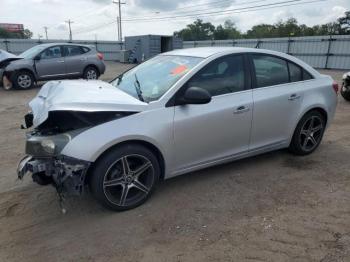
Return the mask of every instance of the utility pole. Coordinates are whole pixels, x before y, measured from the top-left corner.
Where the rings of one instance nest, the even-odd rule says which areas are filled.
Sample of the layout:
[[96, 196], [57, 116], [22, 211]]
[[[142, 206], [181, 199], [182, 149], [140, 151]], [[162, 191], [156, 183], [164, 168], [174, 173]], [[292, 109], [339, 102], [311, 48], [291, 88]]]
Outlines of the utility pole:
[[69, 40], [72, 41], [72, 37], [71, 24], [74, 23], [74, 22], [69, 19], [69, 20], [64, 22], [68, 23], [69, 27]]
[[44, 28], [46, 37], [46, 40], [48, 40], [48, 27], [46, 26], [42, 27]]
[[113, 4], [117, 4], [118, 6], [118, 13], [119, 15], [117, 16], [118, 32], [118, 40], [121, 41], [122, 41], [122, 24], [121, 20], [122, 22], [121, 15], [121, 5], [123, 4], [127, 4], [125, 3], [126, 2], [122, 3], [121, 0], [117, 0], [119, 1], [112, 1]]

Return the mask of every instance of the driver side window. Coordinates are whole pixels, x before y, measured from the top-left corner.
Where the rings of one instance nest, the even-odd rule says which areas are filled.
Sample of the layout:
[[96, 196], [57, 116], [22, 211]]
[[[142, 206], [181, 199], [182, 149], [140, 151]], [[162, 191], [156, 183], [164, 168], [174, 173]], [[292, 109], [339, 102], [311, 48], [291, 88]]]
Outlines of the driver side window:
[[41, 53], [41, 59], [47, 59], [58, 58], [62, 57], [61, 50], [60, 46], [56, 46], [48, 48]]
[[211, 62], [194, 75], [187, 83], [187, 87], [198, 87], [202, 88], [206, 90], [213, 96], [214, 96], [241, 91], [245, 89], [244, 78], [245, 80], [244, 63], [243, 55], [229, 55], [217, 59]]

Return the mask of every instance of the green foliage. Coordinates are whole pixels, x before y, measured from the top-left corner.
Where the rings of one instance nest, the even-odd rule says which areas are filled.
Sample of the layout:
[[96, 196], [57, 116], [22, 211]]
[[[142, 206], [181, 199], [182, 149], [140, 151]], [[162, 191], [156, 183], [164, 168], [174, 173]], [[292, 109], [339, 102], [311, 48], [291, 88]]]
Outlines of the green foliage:
[[188, 41], [195, 40], [207, 40], [212, 39], [215, 30], [215, 26], [210, 23], [211, 22], [203, 23], [202, 19], [197, 19], [194, 23], [187, 25], [186, 28], [185, 28], [178, 32], [176, 32], [173, 34], [183, 39], [188, 39]]
[[28, 29], [24, 29], [24, 31], [22, 32], [9, 32], [1, 28], [0, 29], [0, 38], [23, 39], [30, 39], [32, 37], [33, 33]]
[[290, 18], [285, 21], [279, 21], [274, 24], [261, 24], [253, 26], [252, 28], [245, 33], [240, 32], [233, 21], [229, 20], [225, 20], [224, 25], [215, 26], [209, 22], [206, 23], [199, 19], [198, 19], [193, 23], [186, 26], [186, 28], [174, 33], [174, 35], [181, 38], [185, 41], [214, 40], [236, 39], [243, 38], [266, 38], [277, 37], [300, 36], [334, 35], [335, 34], [350, 34], [350, 11], [346, 11], [345, 14], [334, 22], [310, 27], [304, 24], [299, 24], [295, 18]]

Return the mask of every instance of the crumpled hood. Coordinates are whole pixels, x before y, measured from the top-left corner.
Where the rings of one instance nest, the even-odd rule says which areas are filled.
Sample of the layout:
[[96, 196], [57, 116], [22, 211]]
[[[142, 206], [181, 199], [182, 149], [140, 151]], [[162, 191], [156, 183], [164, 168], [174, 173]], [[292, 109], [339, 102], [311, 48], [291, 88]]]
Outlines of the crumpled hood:
[[24, 59], [22, 58], [10, 53], [3, 50], [0, 50], [0, 66], [1, 68], [3, 64], [4, 65], [7, 62], [14, 61], [12, 60]]
[[33, 122], [34, 127], [38, 126], [46, 120], [50, 111], [54, 111], [63, 110], [93, 112], [101, 111], [132, 112], [138, 112], [143, 111], [147, 104], [131, 96], [108, 83], [98, 80], [66, 80], [62, 81], [51, 81], [45, 84], [34, 99], [29, 103], [34, 117]]

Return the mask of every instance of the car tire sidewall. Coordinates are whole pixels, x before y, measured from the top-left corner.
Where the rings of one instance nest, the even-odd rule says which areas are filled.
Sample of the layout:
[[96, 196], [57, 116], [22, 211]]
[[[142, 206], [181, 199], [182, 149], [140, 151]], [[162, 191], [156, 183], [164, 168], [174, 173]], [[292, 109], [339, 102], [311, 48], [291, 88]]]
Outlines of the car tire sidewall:
[[84, 79], [88, 80], [92, 80], [94, 79], [88, 79], [87, 77], [88, 71], [93, 70], [94, 70], [96, 74], [96, 78], [95, 80], [97, 80], [98, 79], [100, 75], [98, 70], [94, 67], [90, 66], [89, 66], [84, 70], [83, 77]]
[[[105, 207], [111, 210], [116, 211], [122, 211], [132, 209], [142, 204], [151, 196], [154, 191], [159, 180], [160, 174], [160, 168], [159, 163], [157, 158], [150, 150], [145, 147], [141, 145], [133, 144], [129, 144], [114, 148], [105, 153], [101, 158], [97, 160], [91, 172], [89, 181], [88, 181], [90, 189], [93, 195], [97, 201]], [[129, 155], [131, 154], [138, 154], [143, 156], [150, 160], [153, 166], [154, 170], [154, 177], [153, 184], [150, 189], [148, 194], [141, 200], [134, 204], [129, 206], [119, 206], [114, 204], [109, 201], [104, 192], [103, 186], [104, 178], [105, 174], [110, 166], [118, 159], [125, 155]]]
[[[14, 80], [13, 87], [17, 88], [15, 89], [20, 89], [25, 90], [30, 89], [34, 87], [34, 78], [32, 74], [33, 73], [31, 73], [27, 71], [20, 71], [15, 75]], [[31, 79], [31, 83], [30, 86], [26, 87], [25, 88], [20, 86], [18, 83], [18, 78], [22, 75], [26, 75]]]
[[350, 101], [350, 90], [349, 88], [345, 90], [343, 90], [344, 88], [343, 86], [341, 89], [341, 94], [344, 99], [348, 101]]
[[[310, 154], [316, 150], [322, 141], [326, 126], [326, 124], [325, 117], [319, 112], [315, 110], [316, 111], [311, 111], [305, 114], [300, 120], [295, 130], [290, 144], [289, 149], [293, 154], [300, 155], [306, 155]], [[322, 130], [321, 136], [317, 144], [312, 150], [306, 151], [301, 147], [301, 145], [300, 136], [301, 130], [305, 123], [311, 116], [316, 116], [320, 118], [322, 122], [323, 129]]]

